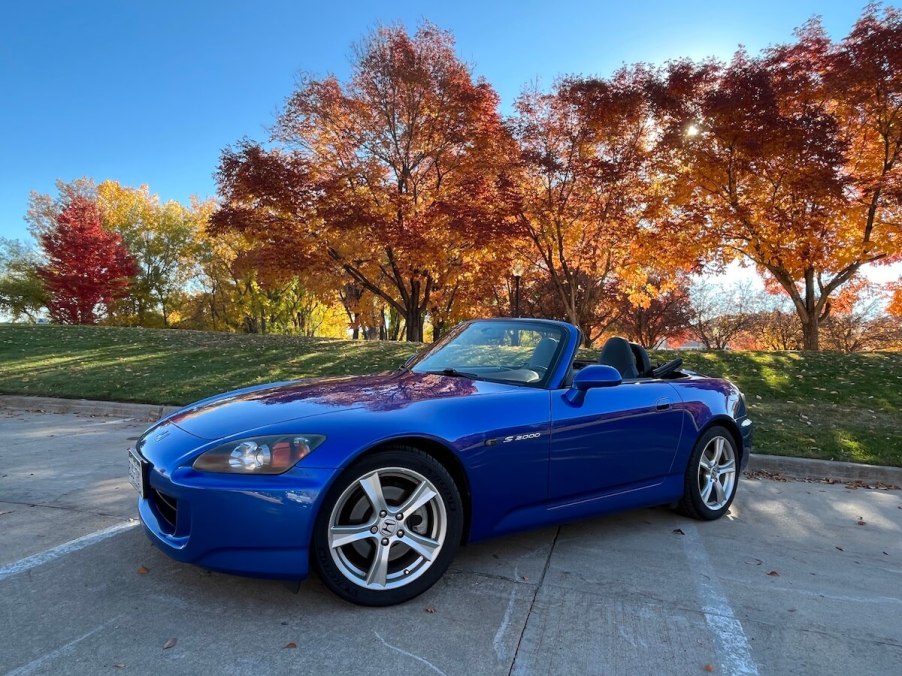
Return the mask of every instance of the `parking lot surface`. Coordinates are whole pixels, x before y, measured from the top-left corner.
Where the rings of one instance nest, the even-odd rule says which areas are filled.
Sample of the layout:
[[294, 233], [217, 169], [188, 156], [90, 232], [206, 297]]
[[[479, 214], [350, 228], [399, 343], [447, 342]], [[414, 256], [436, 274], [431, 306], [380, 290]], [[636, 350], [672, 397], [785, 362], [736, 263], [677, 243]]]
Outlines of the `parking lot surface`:
[[595, 519], [466, 546], [435, 588], [404, 606], [367, 610], [346, 604], [330, 594], [314, 576], [295, 593], [281, 583], [216, 574], [169, 560], [152, 546], [136, 524], [136, 495], [127, 482], [126, 448], [148, 424], [134, 421], [0, 410], [0, 673], [160, 673], [551, 674], [747, 674], [902, 673], [902, 493], [811, 483], [743, 480], [729, 517], [713, 523], [692, 522], [661, 507]]

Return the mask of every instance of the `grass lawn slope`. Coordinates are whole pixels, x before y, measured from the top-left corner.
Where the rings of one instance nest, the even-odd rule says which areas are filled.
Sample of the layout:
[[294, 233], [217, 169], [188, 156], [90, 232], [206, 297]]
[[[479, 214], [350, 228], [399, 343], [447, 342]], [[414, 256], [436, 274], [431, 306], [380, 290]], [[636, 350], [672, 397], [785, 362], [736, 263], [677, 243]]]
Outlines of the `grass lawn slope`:
[[[182, 404], [229, 389], [255, 383], [315, 376], [372, 373], [396, 368], [420, 346], [405, 343], [340, 341], [336, 340], [124, 328], [0, 325], [0, 393], [174, 404]], [[865, 353], [859, 354], [764, 352], [682, 352], [687, 368], [731, 379], [745, 392], [756, 427], [756, 452], [902, 466], [902, 353]], [[675, 353], [657, 353], [652, 358], [663, 362]]]

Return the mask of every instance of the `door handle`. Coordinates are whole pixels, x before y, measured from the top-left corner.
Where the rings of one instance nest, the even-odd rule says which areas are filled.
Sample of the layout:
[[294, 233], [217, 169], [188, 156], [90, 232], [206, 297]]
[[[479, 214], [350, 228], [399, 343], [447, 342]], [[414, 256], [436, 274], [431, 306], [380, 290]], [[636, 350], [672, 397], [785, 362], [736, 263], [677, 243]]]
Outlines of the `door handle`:
[[671, 400], [668, 398], [662, 398], [657, 401], [656, 408], [659, 411], [667, 410], [671, 408]]

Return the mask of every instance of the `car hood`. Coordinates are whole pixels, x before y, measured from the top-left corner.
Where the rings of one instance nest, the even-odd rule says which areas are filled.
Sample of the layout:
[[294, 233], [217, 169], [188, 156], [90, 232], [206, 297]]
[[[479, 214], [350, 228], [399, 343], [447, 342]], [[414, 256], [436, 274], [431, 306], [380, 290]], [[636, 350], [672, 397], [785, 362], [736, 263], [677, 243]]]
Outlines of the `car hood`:
[[418, 374], [406, 371], [372, 376], [327, 378], [271, 384], [238, 390], [200, 401], [174, 413], [167, 420], [190, 434], [209, 440], [227, 437], [281, 423], [346, 410], [364, 408], [375, 413], [386, 413], [411, 406], [421, 401], [479, 395], [509, 390], [514, 386], [433, 374]]

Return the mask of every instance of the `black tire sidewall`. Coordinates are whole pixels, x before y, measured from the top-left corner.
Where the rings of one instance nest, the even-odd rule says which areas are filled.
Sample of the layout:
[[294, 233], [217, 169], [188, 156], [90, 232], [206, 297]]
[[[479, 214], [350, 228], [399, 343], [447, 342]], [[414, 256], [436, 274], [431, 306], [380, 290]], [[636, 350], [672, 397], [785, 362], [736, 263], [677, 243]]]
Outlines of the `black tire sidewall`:
[[[684, 511], [688, 512], [690, 516], [703, 520], [715, 520], [727, 513], [737, 493], [739, 482], [739, 454], [735, 440], [732, 435], [726, 428], [719, 426], [712, 426], [699, 437], [687, 467], [685, 482], [683, 502]], [[712, 510], [702, 499], [698, 485], [698, 475], [700, 459], [704, 450], [710, 441], [717, 437], [722, 437], [729, 443], [734, 454], [736, 475], [732, 492], [724, 506], [717, 510]]]
[[[345, 600], [356, 604], [370, 606], [387, 606], [405, 602], [423, 593], [438, 581], [447, 569], [456, 553], [461, 540], [464, 518], [459, 490], [451, 476], [440, 462], [428, 454], [413, 448], [398, 446], [365, 457], [348, 468], [333, 484], [320, 507], [315, 523], [311, 557], [315, 568], [324, 584], [337, 595]], [[444, 502], [447, 518], [446, 536], [438, 556], [429, 568], [419, 577], [403, 587], [384, 590], [370, 590], [362, 587], [345, 577], [333, 561], [328, 542], [329, 519], [336, 503], [344, 491], [355, 481], [366, 473], [386, 467], [400, 467], [416, 471], [425, 477], [435, 486]]]

